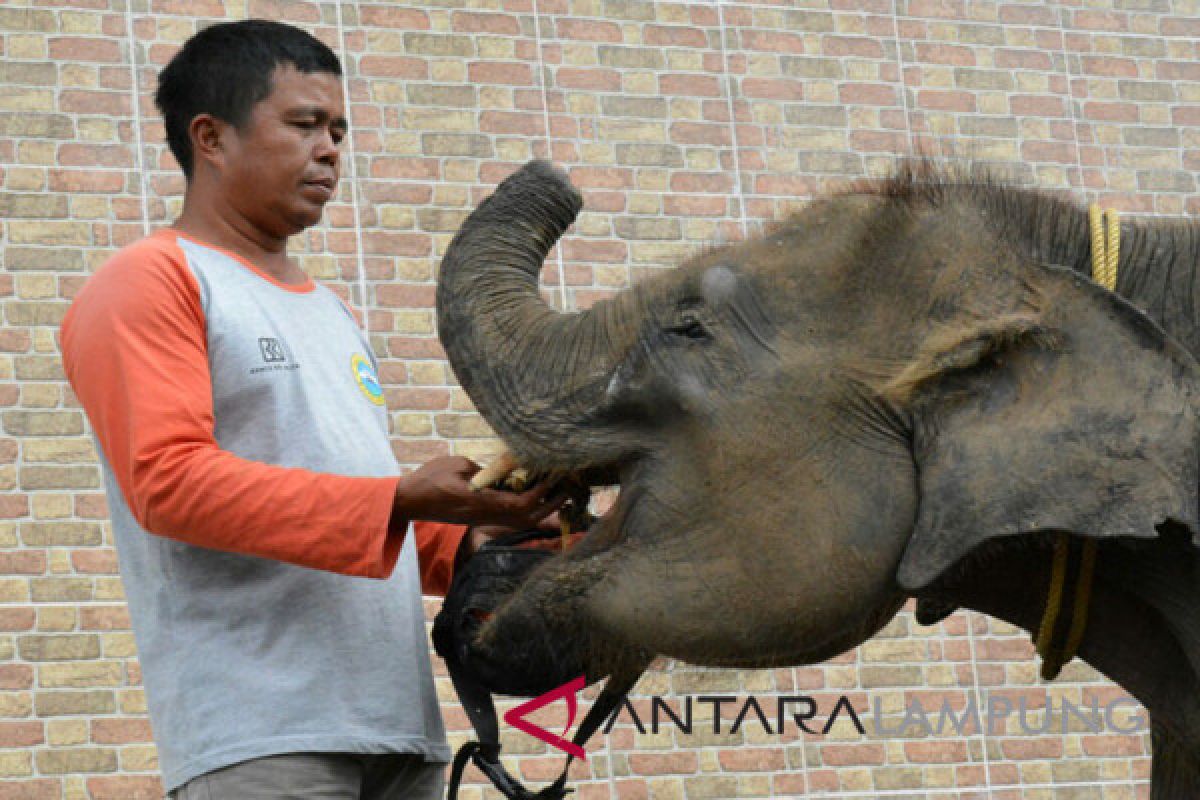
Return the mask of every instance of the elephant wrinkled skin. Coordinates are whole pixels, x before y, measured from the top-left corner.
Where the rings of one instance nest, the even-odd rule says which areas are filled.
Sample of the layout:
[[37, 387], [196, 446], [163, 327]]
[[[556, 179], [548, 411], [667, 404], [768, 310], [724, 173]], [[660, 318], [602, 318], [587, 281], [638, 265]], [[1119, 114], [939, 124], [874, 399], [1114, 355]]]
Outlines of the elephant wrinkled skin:
[[912, 595], [928, 609], [971, 607], [1035, 631], [1045, 602], [1052, 539], [1062, 532], [1099, 541], [1095, 585], [1080, 655], [1134, 693], [1153, 715], [1155, 798], [1198, 796], [1200, 616], [1197, 600], [1198, 366], [1192, 354], [1200, 345], [1192, 304], [1196, 249], [1188, 225], [1126, 226], [1117, 293], [1091, 282], [1086, 214], [1054, 196], [941, 175], [917, 162], [892, 179], [820, 198], [760, 237], [705, 252], [584, 311], [557, 314], [538, 295], [538, 275], [547, 253], [580, 211], [581, 198], [561, 171], [534, 161], [503, 183], [466, 221], [444, 257], [438, 288], [439, 331], [453, 368], [478, 409], [524, 465], [545, 473], [581, 473], [596, 482], [620, 481], [620, 496], [581, 544], [541, 569], [482, 628], [476, 654], [496, 666], [521, 669], [545, 650], [578, 653], [591, 678], [635, 675], [658, 653], [702, 665], [760, 667], [818, 662], [852, 648], [879, 630]]

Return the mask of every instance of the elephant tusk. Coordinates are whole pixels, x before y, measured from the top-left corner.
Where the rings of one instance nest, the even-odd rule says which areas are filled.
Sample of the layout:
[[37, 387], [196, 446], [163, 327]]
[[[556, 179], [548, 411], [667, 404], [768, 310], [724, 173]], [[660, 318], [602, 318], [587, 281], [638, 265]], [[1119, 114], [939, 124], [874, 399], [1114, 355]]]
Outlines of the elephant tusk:
[[478, 491], [488, 487], [501, 484], [515, 491], [521, 491], [529, 485], [529, 474], [524, 468], [520, 468], [515, 458], [511, 452], [506, 450], [471, 478], [469, 483], [471, 490]]
[[[511, 451], [506, 450], [472, 477], [468, 484], [473, 491], [480, 491], [487, 487], [498, 486], [517, 492], [523, 491], [532, 483], [530, 474], [527, 469], [520, 467]], [[571, 545], [571, 537], [574, 533], [587, 530], [596, 519], [589, 513], [590, 490], [586, 483], [576, 477], [569, 480], [570, 496], [560, 512], [561, 548], [565, 552]]]

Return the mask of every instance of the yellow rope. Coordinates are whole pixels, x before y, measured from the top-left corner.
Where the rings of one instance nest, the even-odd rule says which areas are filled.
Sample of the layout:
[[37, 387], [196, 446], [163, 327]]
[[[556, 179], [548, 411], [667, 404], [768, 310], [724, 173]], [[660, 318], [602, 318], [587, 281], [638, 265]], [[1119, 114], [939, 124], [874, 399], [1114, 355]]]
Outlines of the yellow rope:
[[1086, 628], [1094, 568], [1097, 550], [1097, 543], [1095, 539], [1089, 538], [1084, 541], [1079, 575], [1076, 586], [1074, 605], [1074, 615], [1064, 653], [1067, 660], [1073, 657], [1079, 646]]
[[1089, 221], [1091, 233], [1092, 255], [1092, 270], [1094, 280], [1110, 291], [1114, 291], [1116, 287], [1117, 268], [1119, 255], [1119, 213], [1115, 210], [1102, 210], [1098, 204], [1092, 204], [1089, 208]]
[[[1035, 641], [1037, 651], [1043, 661], [1042, 676], [1048, 680], [1053, 679], [1061, 665], [1051, 668], [1052, 662], [1058, 661], [1053, 648], [1053, 634], [1061, 607], [1069, 549], [1069, 535], [1061, 532], [1055, 539], [1050, 584], [1048, 591], [1045, 611]], [[1047, 677], [1048, 670], [1053, 673]]]
[[[1074, 657], [1085, 633], [1098, 543], [1092, 537], [1084, 540], [1072, 607], [1072, 619], [1065, 644], [1061, 647], [1055, 646], [1054, 631], [1060, 614], [1068, 559], [1070, 536], [1062, 532], [1055, 540], [1051, 576], [1046, 605], [1035, 641], [1037, 651], [1042, 659], [1041, 675], [1046, 680], [1053, 680], [1064, 665]], [[1110, 291], [1115, 291], [1116, 286], [1120, 240], [1119, 213], [1114, 210], [1103, 211], [1097, 203], [1089, 206], [1093, 279]]]

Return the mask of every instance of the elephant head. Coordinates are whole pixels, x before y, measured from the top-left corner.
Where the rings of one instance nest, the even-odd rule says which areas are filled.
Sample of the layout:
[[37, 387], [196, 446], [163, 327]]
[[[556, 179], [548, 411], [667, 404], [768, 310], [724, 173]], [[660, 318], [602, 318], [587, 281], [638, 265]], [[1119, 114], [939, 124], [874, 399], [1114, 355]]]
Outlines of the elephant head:
[[583, 543], [537, 572], [482, 630], [480, 657], [515, 666], [540, 648], [577, 650], [593, 678], [658, 653], [704, 665], [756, 667], [818, 662], [862, 642], [893, 616], [904, 600], [946, 580], [988, 541], [1019, 541], [1049, 530], [1105, 539], [1152, 539], [1164, 523], [1197, 531], [1197, 364], [1138, 309], [1070, 269], [1038, 261], [1019, 229], [1038, 226], [1049, 200], [1013, 215], [1003, 191], [908, 177], [819, 199], [757, 238], [713, 249], [579, 313], [556, 313], [539, 298], [537, 279], [545, 257], [581, 208], [580, 197], [561, 172], [535, 161], [504, 182], [467, 220], [444, 256], [437, 294], [440, 334], [454, 371], [482, 414], [522, 462], [536, 470], [616, 477], [620, 497]]

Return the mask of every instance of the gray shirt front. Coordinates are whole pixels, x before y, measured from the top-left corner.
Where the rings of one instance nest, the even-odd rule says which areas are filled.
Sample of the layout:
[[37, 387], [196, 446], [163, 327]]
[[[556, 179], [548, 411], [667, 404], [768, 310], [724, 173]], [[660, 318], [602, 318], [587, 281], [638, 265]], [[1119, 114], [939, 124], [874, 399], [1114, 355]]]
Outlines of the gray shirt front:
[[[168, 791], [205, 772], [256, 757], [286, 752], [323, 751], [367, 753], [410, 752], [441, 762], [450, 759], [431, 674], [413, 535], [406, 536], [393, 573], [383, 580], [329, 572], [260, 557], [214, 549], [147, 532], [134, 517], [107, 455], [102, 452], [106, 489], [165, 787]], [[372, 350], [344, 304], [328, 289], [313, 284], [302, 291], [276, 284], [234, 257], [167, 230], [123, 250], [114, 269], [158, 270], [179, 290], [199, 295], [211, 382], [213, 433], [220, 449], [249, 461], [345, 476], [395, 476], [398, 470], [387, 435], [387, 417]], [[103, 269], [94, 280], [121, 280]]]

